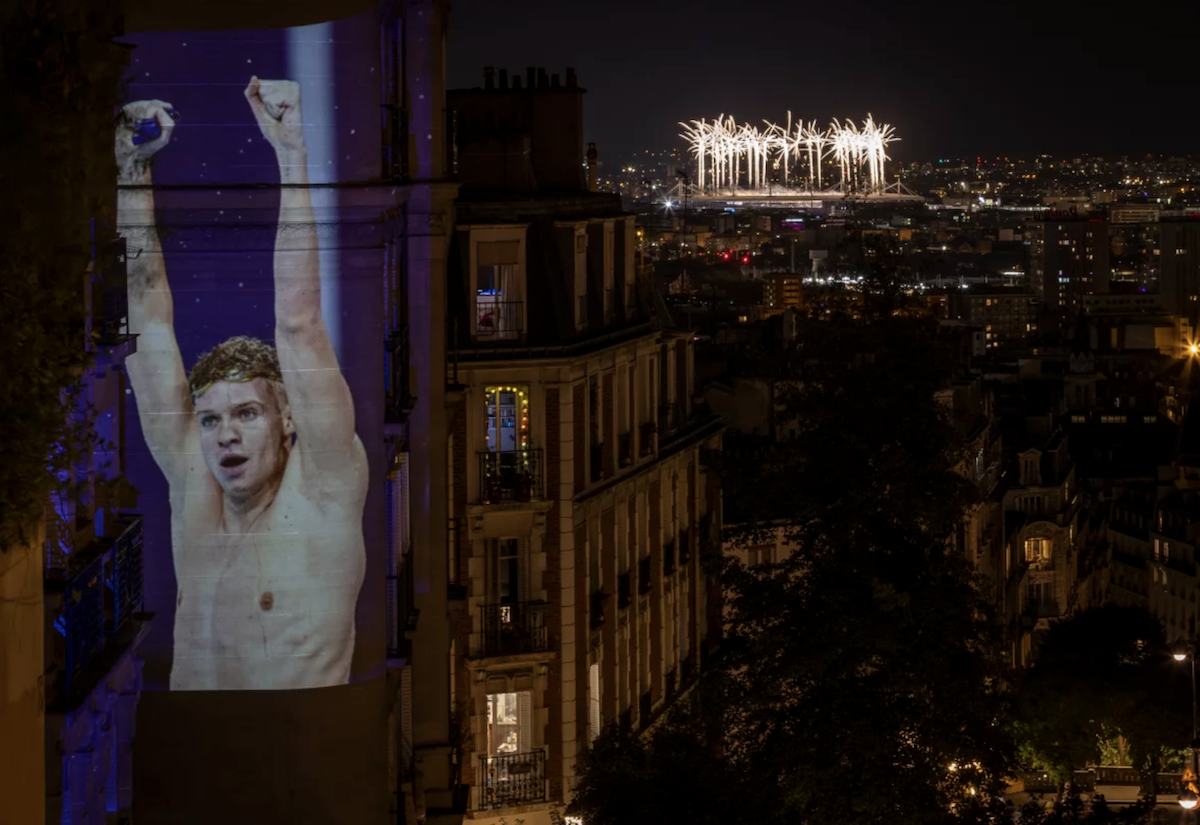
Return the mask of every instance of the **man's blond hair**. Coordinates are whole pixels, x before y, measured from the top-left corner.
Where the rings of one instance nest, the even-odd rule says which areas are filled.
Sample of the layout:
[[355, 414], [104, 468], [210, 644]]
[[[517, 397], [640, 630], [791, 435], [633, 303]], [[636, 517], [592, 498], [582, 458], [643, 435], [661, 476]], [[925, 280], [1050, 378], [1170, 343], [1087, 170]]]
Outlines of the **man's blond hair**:
[[264, 341], [248, 336], [237, 336], [227, 340], [199, 357], [189, 376], [189, 383], [193, 400], [198, 398], [218, 381], [246, 382], [258, 378], [266, 378], [275, 394], [275, 399], [281, 411], [287, 407], [288, 403], [277, 353], [274, 347]]

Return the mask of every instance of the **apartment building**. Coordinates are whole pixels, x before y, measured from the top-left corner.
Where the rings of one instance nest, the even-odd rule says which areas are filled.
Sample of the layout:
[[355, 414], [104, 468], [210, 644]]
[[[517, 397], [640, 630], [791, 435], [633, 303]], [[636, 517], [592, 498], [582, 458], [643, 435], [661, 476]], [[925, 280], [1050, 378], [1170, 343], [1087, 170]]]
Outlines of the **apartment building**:
[[572, 70], [561, 76], [530, 68], [525, 77], [487, 70], [484, 87], [448, 93], [461, 184], [448, 275], [448, 375], [450, 578], [460, 600], [452, 630], [451, 691], [463, 748], [461, 781], [470, 787], [468, 818], [481, 822], [556, 822], [569, 803], [577, 753], [609, 723], [644, 731], [692, 682], [719, 638], [719, 593], [715, 577], [701, 566], [699, 547], [719, 534], [720, 512], [717, 483], [705, 470], [700, 452], [719, 443], [720, 423], [693, 404], [692, 334], [668, 328], [652, 316], [635, 267], [635, 217], [621, 211], [619, 196], [590, 192], [582, 174], [582, 93]]
[[1029, 222], [1026, 227], [1029, 262], [1030, 284], [1050, 319], [1069, 322], [1081, 312], [1085, 295], [1107, 292], [1111, 275], [1108, 219], [1070, 210], [1049, 213]]

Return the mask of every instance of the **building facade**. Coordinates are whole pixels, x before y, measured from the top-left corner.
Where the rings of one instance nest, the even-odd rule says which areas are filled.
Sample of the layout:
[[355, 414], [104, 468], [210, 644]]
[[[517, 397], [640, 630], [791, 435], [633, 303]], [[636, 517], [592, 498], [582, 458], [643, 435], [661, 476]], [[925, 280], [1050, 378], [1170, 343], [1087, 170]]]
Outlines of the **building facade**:
[[1160, 234], [1159, 251], [1159, 289], [1166, 309], [1170, 314], [1184, 317], [1193, 329], [1200, 320], [1200, 246], [1200, 220], [1183, 218], [1164, 220], [1158, 224]]
[[1081, 312], [1083, 295], [1107, 292], [1110, 278], [1108, 223], [1105, 218], [1072, 212], [1049, 213], [1026, 226], [1026, 236], [1029, 247], [1029, 269], [1031, 285], [1050, 318], [1073, 319]]
[[450, 569], [461, 599], [452, 632], [452, 700], [462, 744], [462, 781], [470, 787], [469, 818], [479, 821], [555, 822], [569, 802], [577, 753], [609, 723], [644, 731], [693, 680], [719, 636], [719, 595], [714, 577], [700, 563], [700, 546], [720, 529], [720, 507], [715, 479], [705, 471], [700, 451], [719, 442], [720, 422], [693, 404], [692, 336], [652, 322], [648, 295], [636, 276], [634, 216], [621, 212], [619, 197], [588, 191], [582, 177], [581, 94], [571, 69], [564, 82], [542, 70], [529, 70], [526, 83], [488, 72], [484, 88], [449, 93], [449, 107], [457, 127], [460, 190], [449, 274], [449, 522], [452, 526]]

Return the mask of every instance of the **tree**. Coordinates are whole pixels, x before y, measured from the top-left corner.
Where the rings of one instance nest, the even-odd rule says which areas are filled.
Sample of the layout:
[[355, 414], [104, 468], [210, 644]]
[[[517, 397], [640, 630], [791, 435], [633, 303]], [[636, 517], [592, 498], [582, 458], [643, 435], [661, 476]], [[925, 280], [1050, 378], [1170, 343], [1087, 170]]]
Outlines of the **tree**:
[[118, 97], [118, 82], [126, 62], [126, 50], [112, 41], [120, 21], [119, 4], [94, 3], [87, 0], [20, 0], [0, 7], [0, 112], [0, 152], [6, 160], [0, 169], [0, 286], [0, 350], [0, 418], [5, 424], [4, 460], [0, 464], [0, 551], [27, 539], [25, 529], [39, 515], [58, 479], [69, 477], [81, 451], [91, 450], [93, 433], [85, 417], [80, 419], [79, 385], [91, 358], [87, 348], [85, 292], [94, 243], [114, 234], [115, 174], [112, 144], [112, 119]]
[[[974, 490], [953, 470], [961, 455], [947, 412], [934, 398], [952, 374], [928, 322], [882, 315], [863, 322], [846, 317], [804, 324], [799, 342], [776, 366], [787, 415], [797, 424], [797, 437], [765, 446], [749, 463], [725, 457], [719, 463], [727, 511], [743, 521], [730, 538], [753, 542], [783, 526], [796, 551], [786, 561], [750, 569], [730, 561], [724, 575], [729, 608], [721, 672], [713, 678], [713, 696], [696, 728], [710, 732], [697, 745], [725, 762], [726, 786], [709, 789], [710, 796], [755, 800], [754, 814], [733, 810], [727, 822], [802, 822], [812, 825], [897, 821], [911, 822], [983, 821], [992, 816], [1013, 754], [1005, 718], [1004, 675], [988, 607], [974, 577], [973, 566], [946, 541], [961, 521]], [[599, 822], [605, 799], [622, 786], [600, 760], [584, 761], [580, 791]], [[644, 750], [645, 772], [657, 771], [658, 749]], [[607, 795], [593, 792], [609, 780]]]
[[1099, 760], [1102, 739], [1113, 732], [1128, 740], [1133, 766], [1143, 771], [1151, 782], [1152, 796], [1156, 793], [1153, 783], [1168, 750], [1186, 745], [1190, 729], [1187, 700], [1179, 688], [1187, 688], [1180, 673], [1172, 680], [1162, 624], [1144, 608], [1109, 605], [1084, 611], [1053, 623], [1038, 643], [1035, 664], [1018, 679], [1015, 718], [1018, 738], [1027, 757], [1061, 783], [1070, 781], [1072, 771]]

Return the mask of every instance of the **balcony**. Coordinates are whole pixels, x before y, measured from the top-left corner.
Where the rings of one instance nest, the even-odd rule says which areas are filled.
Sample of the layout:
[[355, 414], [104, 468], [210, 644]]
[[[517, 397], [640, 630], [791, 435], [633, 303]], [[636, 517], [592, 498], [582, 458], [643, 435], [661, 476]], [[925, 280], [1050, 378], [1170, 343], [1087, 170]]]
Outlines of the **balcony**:
[[128, 339], [128, 302], [126, 256], [126, 242], [124, 238], [115, 238], [99, 248], [91, 285], [92, 297], [92, 326], [97, 342], [102, 345], [116, 345]]
[[[53, 565], [46, 570], [47, 605], [53, 612], [53, 627], [62, 641], [55, 644], [56, 652], [61, 650], [62, 660], [61, 681], [53, 687], [64, 697], [86, 692], [77, 689], [86, 670], [130, 623], [143, 604], [143, 523], [141, 515], [127, 515], [120, 518], [121, 532], [115, 539], [102, 539], [74, 553], [47, 555]], [[53, 593], [61, 594], [61, 603], [53, 597]]]
[[618, 458], [618, 466], [623, 468], [632, 464], [632, 432], [626, 432], [618, 435], [618, 442], [617, 446]]
[[651, 558], [648, 556], [638, 560], [638, 589], [639, 595], [644, 595], [650, 592], [652, 586], [651, 575]]
[[477, 296], [476, 305], [474, 334], [478, 341], [511, 340], [520, 338], [524, 331], [524, 303], [519, 301], [491, 301], [489, 296]]
[[639, 435], [640, 457], [646, 457], [652, 455], [654, 450], [654, 436], [658, 429], [656, 423], [652, 422], [647, 422], [639, 425]]
[[664, 543], [662, 550], [663, 562], [663, 572], [664, 576], [671, 576], [675, 571], [676, 567], [675, 544], [674, 539]]
[[548, 604], [544, 602], [527, 602], [508, 604], [484, 604], [480, 611], [481, 655], [485, 657], [505, 656], [544, 652], [549, 649], [547, 629], [543, 620], [543, 612]]
[[477, 809], [499, 808], [543, 801], [546, 797], [545, 788], [545, 753], [541, 750], [523, 753], [503, 754], [490, 757], [480, 756]]
[[543, 465], [541, 448], [526, 450], [493, 452], [487, 451], [478, 453], [480, 485], [480, 503], [491, 504], [509, 501], [524, 502], [543, 498]]
[[385, 339], [385, 422], [394, 424], [402, 422], [415, 403], [411, 393], [410, 360], [410, 344], [407, 326], [401, 328]]

